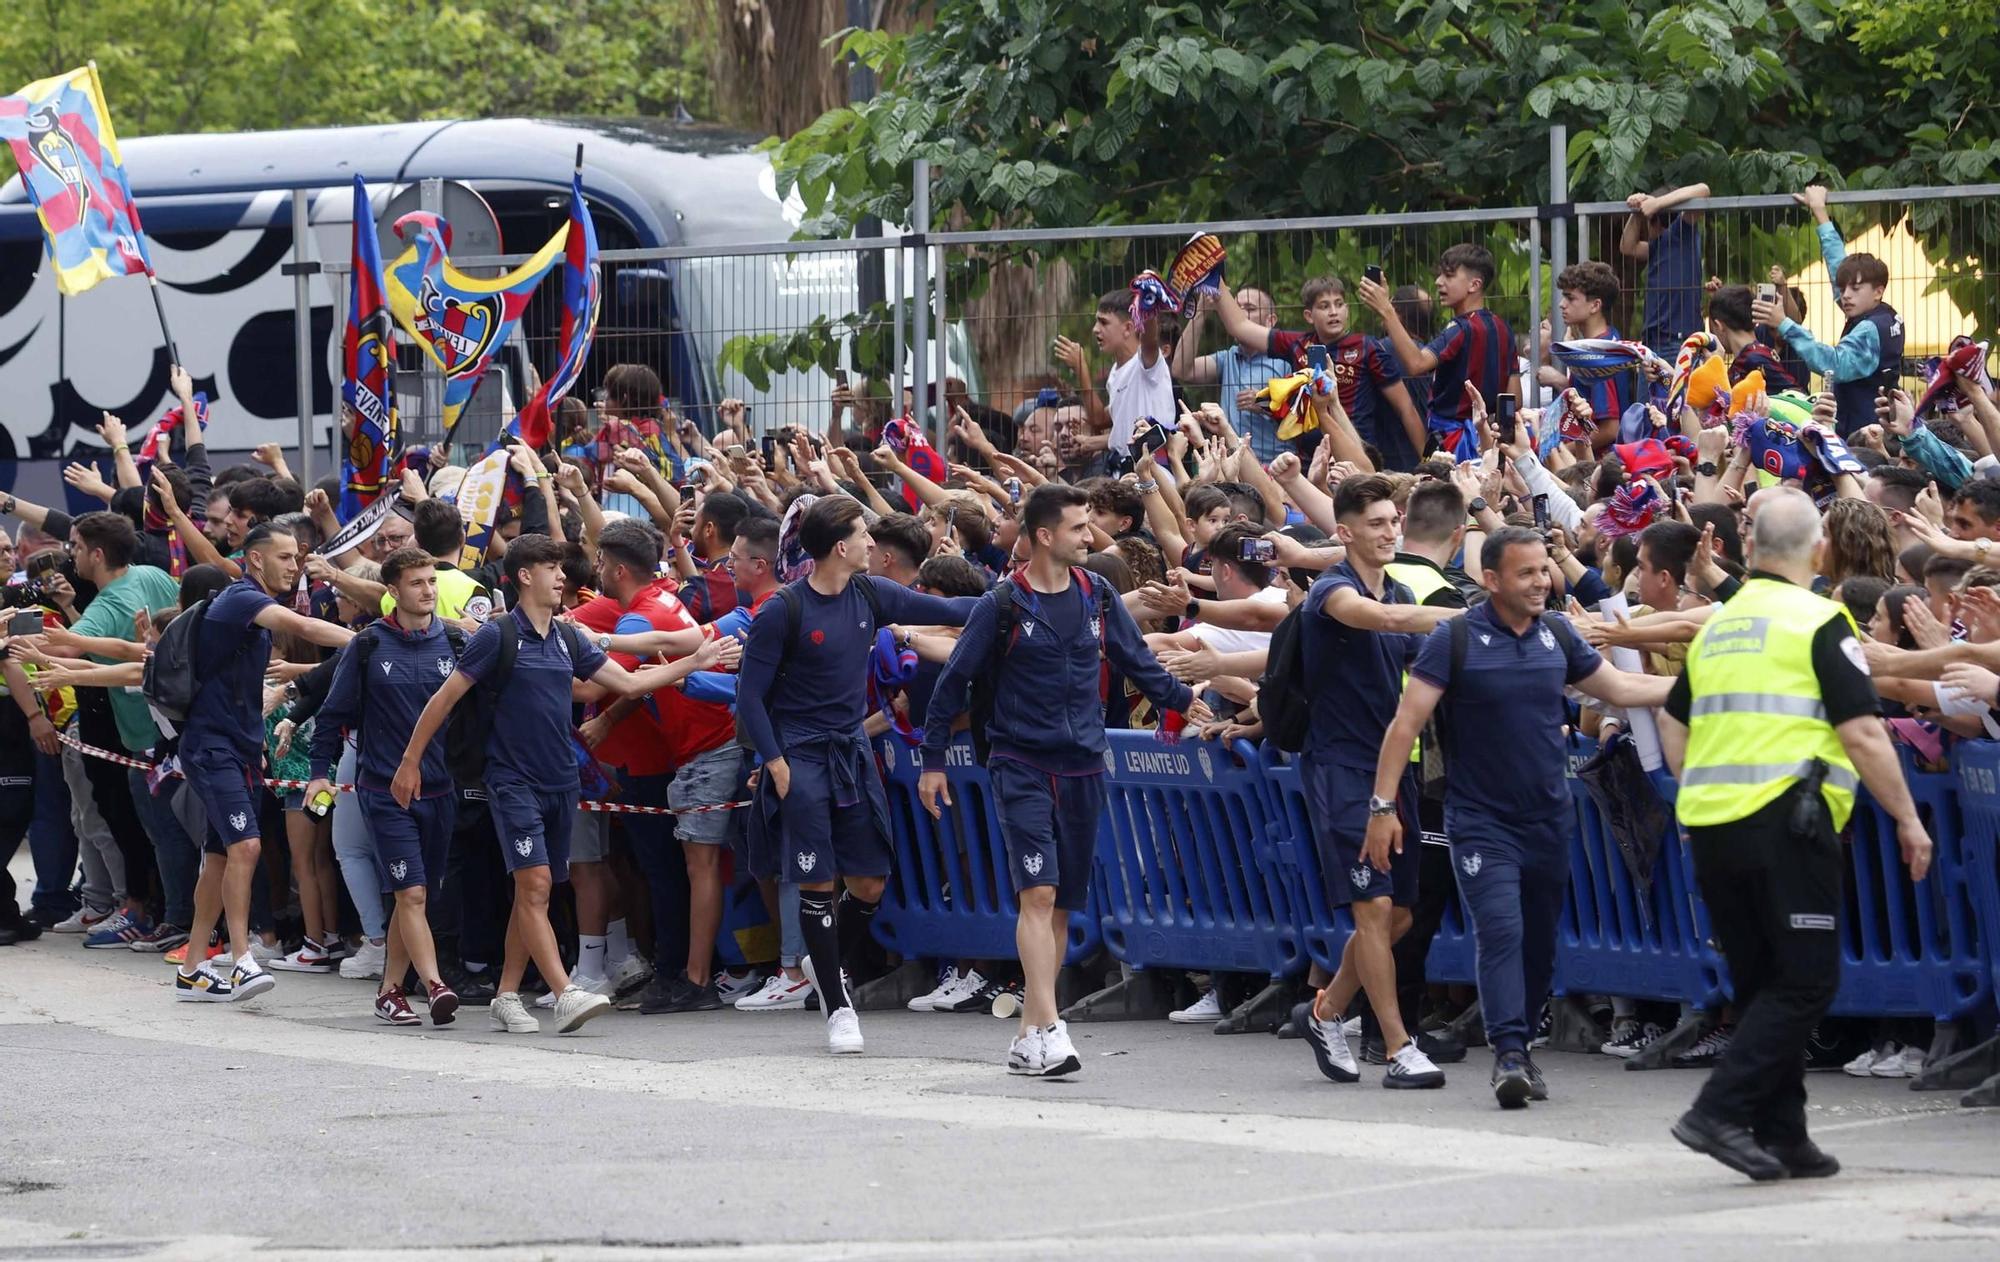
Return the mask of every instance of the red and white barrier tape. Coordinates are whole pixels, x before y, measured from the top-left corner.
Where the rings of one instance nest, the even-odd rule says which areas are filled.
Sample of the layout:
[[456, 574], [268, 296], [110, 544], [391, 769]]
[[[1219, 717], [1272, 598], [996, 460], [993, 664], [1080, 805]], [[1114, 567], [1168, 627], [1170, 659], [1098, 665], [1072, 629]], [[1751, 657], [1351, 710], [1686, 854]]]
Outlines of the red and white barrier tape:
[[[603, 813], [661, 816], [699, 815], [737, 809], [750, 805], [748, 800], [681, 808], [666, 808], [584, 799], [578, 803], [580, 809]], [[158, 764], [80, 742], [66, 731], [57, 733], [62, 743], [76, 749], [85, 755], [124, 766], [150, 772], [156, 769]], [[265, 778], [261, 781], [266, 788], [290, 791], [303, 791], [311, 782], [292, 779]], [[355, 791], [352, 784], [330, 783], [334, 792], [349, 793]], [[185, 778], [177, 767], [168, 770], [165, 774]]]

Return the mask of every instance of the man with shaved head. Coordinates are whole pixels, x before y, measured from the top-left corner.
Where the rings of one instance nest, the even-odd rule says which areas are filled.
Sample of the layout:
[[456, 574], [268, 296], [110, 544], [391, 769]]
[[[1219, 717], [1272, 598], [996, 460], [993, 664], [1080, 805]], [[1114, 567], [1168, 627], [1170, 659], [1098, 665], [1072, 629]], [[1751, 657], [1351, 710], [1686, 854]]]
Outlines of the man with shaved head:
[[1662, 736], [1679, 784], [1676, 812], [1692, 843], [1699, 888], [1733, 982], [1739, 1024], [1692, 1108], [1671, 1128], [1677, 1140], [1757, 1180], [1829, 1177], [1840, 1167], [1806, 1135], [1806, 1042], [1831, 1005], [1839, 984], [1844, 862], [1839, 838], [1863, 783], [1895, 824], [1913, 881], [1926, 876], [1932, 848], [1883, 725], [1856, 625], [1844, 606], [1810, 591], [1824, 537], [1814, 501], [1795, 488], [1758, 491], [1749, 506], [1754, 522], [1746, 550], [1751, 576], [1698, 633], [1666, 704]]

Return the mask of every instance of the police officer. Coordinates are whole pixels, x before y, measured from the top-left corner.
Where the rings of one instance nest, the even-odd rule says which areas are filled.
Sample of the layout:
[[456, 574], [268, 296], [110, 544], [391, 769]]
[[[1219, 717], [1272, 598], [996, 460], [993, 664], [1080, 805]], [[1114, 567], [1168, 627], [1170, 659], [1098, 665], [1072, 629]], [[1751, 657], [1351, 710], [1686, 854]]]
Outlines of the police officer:
[[1903, 857], [1914, 880], [1924, 879], [1933, 849], [1877, 712], [1876, 696], [1852, 618], [1843, 606], [1809, 591], [1823, 534], [1813, 502], [1800, 490], [1776, 487], [1756, 494], [1747, 552], [1752, 576], [1697, 636], [1669, 699], [1663, 734], [1670, 762], [1681, 779], [1676, 811], [1693, 847], [1699, 888], [1733, 981], [1738, 1030], [1692, 1107], [1671, 1129], [1678, 1140], [1757, 1180], [1832, 1176], [1840, 1166], [1806, 1135], [1804, 1071], [1807, 1039], [1835, 998], [1839, 978], [1843, 856], [1836, 834], [1847, 824], [1859, 782], [1896, 822]]

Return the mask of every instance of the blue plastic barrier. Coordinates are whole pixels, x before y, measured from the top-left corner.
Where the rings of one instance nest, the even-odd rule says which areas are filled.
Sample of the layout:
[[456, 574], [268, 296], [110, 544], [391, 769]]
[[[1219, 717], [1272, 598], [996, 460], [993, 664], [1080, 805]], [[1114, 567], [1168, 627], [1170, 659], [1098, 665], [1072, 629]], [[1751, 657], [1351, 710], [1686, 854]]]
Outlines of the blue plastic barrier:
[[[879, 941], [907, 958], [960, 959], [1016, 959], [1015, 930], [1019, 906], [1012, 887], [986, 769], [976, 764], [970, 741], [960, 736], [948, 750], [947, 778], [955, 804], [934, 821], [915, 796], [920, 769], [915, 752], [892, 736], [878, 742], [895, 849], [895, 863], [874, 928]], [[1102, 944], [1095, 887], [1090, 907], [1070, 918], [1069, 962], [1075, 963], [1095, 953]]]
[[[1596, 742], [1578, 739], [1571, 748], [1569, 785], [1574, 805], [1570, 882], [1559, 932], [1555, 989], [1558, 994], [1606, 994], [1640, 999], [1711, 1004], [1720, 996], [1722, 966], [1718, 953], [1708, 945], [1707, 917], [1695, 891], [1692, 857], [1669, 819], [1644, 896], [1583, 782], [1573, 772], [1597, 752]], [[1651, 774], [1652, 783], [1671, 812], [1677, 786], [1664, 771]]]
[[1963, 827], [1960, 837], [1960, 857], [1973, 900], [1980, 944], [1984, 952], [1989, 990], [2000, 985], [2000, 743], [1961, 741], [1953, 758]]
[[1293, 906], [1302, 913], [1298, 926], [1302, 944], [1311, 962], [1329, 972], [1337, 971], [1342, 951], [1353, 930], [1352, 917], [1345, 906], [1330, 907], [1318, 852], [1306, 806], [1301, 776], [1295, 759], [1267, 745], [1257, 752], [1271, 832], [1272, 851]]
[[1149, 732], [1110, 732], [1106, 819], [1099, 841], [1100, 905], [1105, 942], [1115, 957], [1136, 968], [1171, 967], [1292, 975], [1306, 968], [1306, 954], [1301, 942], [1302, 909], [1294, 906], [1276, 862], [1274, 832], [1255, 750], [1240, 743], [1232, 750], [1207, 741], [1163, 742]]

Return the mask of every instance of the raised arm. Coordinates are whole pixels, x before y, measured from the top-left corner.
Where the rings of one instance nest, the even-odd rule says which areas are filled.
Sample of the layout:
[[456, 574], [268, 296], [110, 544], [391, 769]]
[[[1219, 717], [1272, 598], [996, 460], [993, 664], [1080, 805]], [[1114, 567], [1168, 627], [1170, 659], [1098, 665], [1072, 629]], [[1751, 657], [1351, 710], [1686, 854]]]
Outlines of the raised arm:
[[258, 625], [274, 632], [285, 632], [321, 647], [337, 649], [344, 647], [355, 635], [352, 630], [334, 623], [301, 615], [281, 605], [273, 604], [261, 609], [253, 621]]

